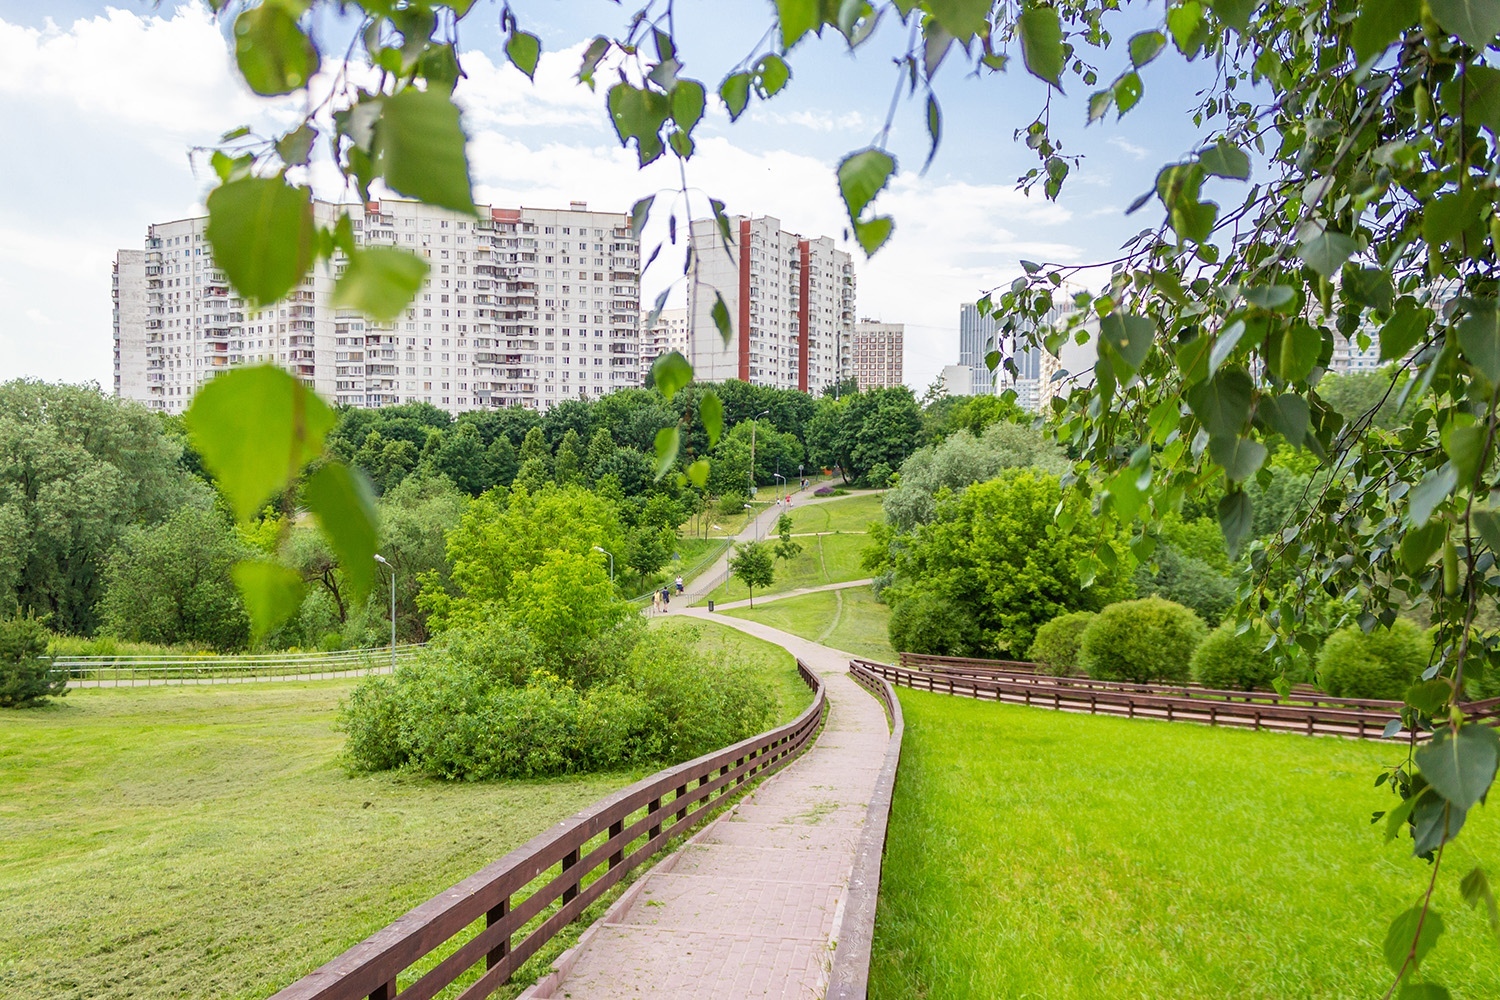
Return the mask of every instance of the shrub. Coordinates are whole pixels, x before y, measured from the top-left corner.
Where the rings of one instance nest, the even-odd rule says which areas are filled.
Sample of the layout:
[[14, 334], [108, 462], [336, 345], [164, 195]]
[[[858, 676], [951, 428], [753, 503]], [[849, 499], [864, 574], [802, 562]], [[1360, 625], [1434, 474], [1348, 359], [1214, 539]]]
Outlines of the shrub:
[[1433, 643], [1415, 625], [1398, 618], [1388, 630], [1379, 628], [1367, 634], [1355, 625], [1331, 634], [1317, 660], [1319, 684], [1330, 694], [1340, 697], [1369, 698], [1400, 700], [1406, 689], [1428, 665]]
[[717, 511], [721, 517], [731, 517], [743, 513], [749, 498], [741, 493], [727, 493], [718, 500]]
[[66, 676], [52, 674], [50, 659], [44, 655], [48, 645], [48, 632], [32, 617], [19, 617], [6, 621], [0, 621], [0, 707], [26, 707], [34, 705], [49, 697], [65, 695]]
[[1192, 678], [1205, 687], [1224, 690], [1250, 690], [1267, 688], [1278, 672], [1274, 659], [1265, 649], [1268, 639], [1264, 632], [1254, 629], [1237, 635], [1234, 624], [1225, 623], [1208, 635], [1193, 655], [1191, 665]]
[[1067, 676], [1076, 672], [1080, 665], [1079, 660], [1080, 644], [1084, 632], [1097, 615], [1093, 612], [1081, 611], [1061, 615], [1042, 625], [1038, 630], [1029, 652], [1030, 659], [1036, 663], [1040, 672], [1056, 676]]
[[1110, 605], [1100, 612], [1083, 634], [1080, 649], [1081, 665], [1091, 677], [1142, 683], [1156, 681], [1180, 683], [1188, 680], [1192, 655], [1206, 635], [1206, 628], [1196, 613], [1181, 605], [1155, 596]]
[[1171, 548], [1164, 548], [1158, 556], [1158, 571], [1153, 574], [1143, 564], [1135, 574], [1136, 592], [1142, 596], [1158, 596], [1191, 608], [1211, 627], [1217, 626], [1236, 601], [1236, 589], [1231, 580], [1202, 559], [1180, 554]]
[[906, 594], [894, 603], [888, 624], [889, 641], [895, 650], [928, 655], [973, 656], [979, 651], [981, 638], [978, 628], [971, 615], [966, 614], [962, 606], [947, 595], [928, 590]]

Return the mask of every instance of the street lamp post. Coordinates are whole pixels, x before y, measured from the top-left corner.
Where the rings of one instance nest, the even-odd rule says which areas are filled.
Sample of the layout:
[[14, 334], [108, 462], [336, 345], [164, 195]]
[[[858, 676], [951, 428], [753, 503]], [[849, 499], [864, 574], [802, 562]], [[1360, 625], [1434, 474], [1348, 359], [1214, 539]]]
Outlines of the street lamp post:
[[390, 648], [392, 673], [395, 674], [396, 664], [396, 573], [393, 566], [380, 554], [375, 554], [374, 559], [388, 570], [390, 575], [390, 617], [391, 633]]
[[606, 554], [609, 559], [609, 567], [610, 579], [613, 584], [615, 578], [614, 563], [614, 555], [596, 544], [593, 548], [594, 551]]
[[752, 420], [751, 462], [750, 463], [749, 478], [750, 496], [754, 497], [756, 493], [755, 462], [755, 450], [756, 432], [759, 418], [770, 414], [770, 410], [768, 409], [756, 415]]

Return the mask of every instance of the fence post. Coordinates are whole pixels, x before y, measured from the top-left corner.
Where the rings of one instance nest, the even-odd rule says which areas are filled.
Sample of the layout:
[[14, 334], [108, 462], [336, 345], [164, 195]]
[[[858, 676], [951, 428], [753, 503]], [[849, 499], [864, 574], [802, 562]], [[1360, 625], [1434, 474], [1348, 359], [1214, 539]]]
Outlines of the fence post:
[[[653, 798], [648, 804], [648, 817], [655, 816], [660, 810], [660, 798]], [[659, 821], [649, 828], [648, 835], [648, 839], [653, 839], [659, 836], [661, 832], [661, 827]], [[576, 851], [574, 855], [576, 861]]]
[[[575, 848], [564, 856], [562, 864], [562, 873], [566, 874], [569, 870], [577, 866], [579, 859], [579, 848]], [[565, 889], [562, 896], [562, 903], [567, 904], [577, 897], [579, 890], [579, 882], [575, 881]]]
[[[608, 865], [611, 869], [623, 862], [623, 849], [624, 845], [618, 845], [618, 849], [609, 856]], [[623, 820], [618, 820], [610, 825], [609, 830], [609, 837], [612, 839], [620, 835], [623, 830]]]
[[[687, 784], [685, 783], [677, 787], [676, 794], [678, 803], [685, 797], [687, 789]], [[675, 816], [675, 821], [680, 822], [686, 817], [686, 807], [682, 806], [677, 812]]]
[[[486, 953], [486, 969], [493, 969], [501, 960], [510, 953], [511, 943], [508, 933], [500, 943]], [[510, 899], [508, 895], [501, 903], [486, 912], [486, 926], [495, 926], [510, 912]]]

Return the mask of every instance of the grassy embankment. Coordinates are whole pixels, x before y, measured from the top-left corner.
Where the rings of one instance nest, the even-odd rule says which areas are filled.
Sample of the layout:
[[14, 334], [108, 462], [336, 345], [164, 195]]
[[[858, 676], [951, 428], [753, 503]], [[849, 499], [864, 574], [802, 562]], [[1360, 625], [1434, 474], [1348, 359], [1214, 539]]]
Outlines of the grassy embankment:
[[754, 609], [743, 607], [722, 612], [727, 615], [758, 622], [855, 655], [893, 664], [897, 657], [888, 640], [889, 607], [878, 602], [867, 586], [806, 594], [757, 605]]
[[[348, 680], [211, 687], [79, 690], [45, 708], [0, 712], [0, 996], [72, 999], [192, 997], [262, 999], [433, 895], [636, 776], [632, 774], [589, 775], [552, 780], [452, 784], [389, 773], [348, 777], [338, 762], [343, 737], [333, 729], [338, 701], [353, 688]], [[805, 708], [809, 696], [786, 652], [725, 627], [701, 623], [704, 655], [753, 663], [778, 695], [784, 720]]]
[[[789, 561], [776, 560], [775, 580], [770, 587], [756, 592], [756, 596], [861, 579], [869, 574], [860, 566], [861, 553], [868, 541], [864, 533], [871, 521], [881, 519], [879, 495], [860, 495], [792, 509], [794, 532], [799, 535], [795, 540], [801, 547], [800, 553]], [[750, 591], [736, 578], [732, 577], [709, 596], [717, 603], [748, 599]], [[767, 538], [774, 541], [774, 532], [768, 531]]]
[[[887, 843], [869, 995], [876, 1000], [913, 997], [1190, 998], [1379, 997], [1390, 983], [1380, 948], [1390, 919], [1420, 899], [1428, 868], [1410, 856], [1410, 840], [1387, 844], [1367, 817], [1395, 801], [1371, 782], [1377, 766], [1401, 756], [1398, 748], [1359, 742], [1074, 715], [902, 690], [906, 733]], [[1473, 866], [1500, 859], [1500, 828], [1481, 806], [1445, 856], [1434, 901], [1448, 929], [1422, 968], [1461, 997], [1500, 997], [1500, 960], [1483, 919], [1460, 900], [1457, 881]]]

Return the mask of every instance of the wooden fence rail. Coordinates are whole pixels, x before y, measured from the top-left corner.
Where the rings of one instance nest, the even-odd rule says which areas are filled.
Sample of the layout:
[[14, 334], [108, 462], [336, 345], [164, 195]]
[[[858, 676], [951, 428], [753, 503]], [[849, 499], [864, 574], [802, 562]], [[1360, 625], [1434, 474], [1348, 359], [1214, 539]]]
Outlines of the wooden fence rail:
[[[1061, 678], [993, 666], [982, 674], [979, 667], [987, 661], [968, 660], [950, 665], [923, 658], [926, 669], [857, 660], [862, 667], [897, 685], [914, 689], [1058, 710], [1234, 726], [1246, 728], [1365, 738], [1381, 738], [1388, 723], [1398, 718], [1402, 703], [1294, 694], [1283, 700], [1273, 693], [1224, 692], [1207, 689], [1092, 681], [1082, 678]], [[1500, 717], [1500, 698], [1465, 704], [1464, 710], [1470, 717], [1493, 721]]]
[[[72, 686], [81, 687], [208, 683], [230, 680], [272, 679], [291, 676], [329, 677], [390, 670], [392, 647], [382, 646], [329, 652], [204, 655], [158, 654], [134, 654], [52, 657], [51, 670], [64, 674]], [[409, 662], [421, 652], [425, 644], [405, 644], [396, 646], [394, 659], [398, 665]]]
[[[607, 797], [542, 834], [407, 914], [275, 995], [272, 1000], [390, 1000], [429, 1000], [473, 968], [483, 972], [460, 995], [461, 1000], [480, 1000], [491, 995], [514, 971], [623, 877], [722, 804], [750, 778], [764, 776], [785, 765], [812, 741], [824, 716], [827, 701], [821, 679], [799, 660], [799, 673], [814, 693], [813, 703], [790, 723], [653, 775]], [[425, 957], [446, 951], [457, 940], [457, 947], [398, 992], [398, 977]], [[465, 941], [462, 934], [482, 918], [485, 925]]]

